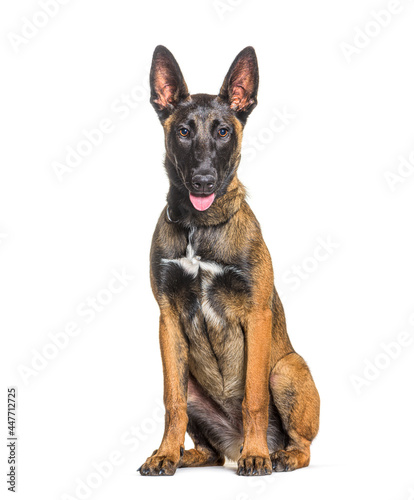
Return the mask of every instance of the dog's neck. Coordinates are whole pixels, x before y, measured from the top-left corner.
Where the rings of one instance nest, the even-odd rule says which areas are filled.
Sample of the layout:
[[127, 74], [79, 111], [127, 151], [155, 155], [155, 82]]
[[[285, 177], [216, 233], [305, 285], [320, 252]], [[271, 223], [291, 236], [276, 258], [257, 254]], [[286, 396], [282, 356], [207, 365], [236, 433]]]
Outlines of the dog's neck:
[[203, 212], [195, 210], [191, 205], [188, 198], [188, 194], [183, 194], [178, 188], [171, 184], [167, 197], [167, 207], [166, 218], [167, 222], [178, 224], [186, 228], [194, 226], [215, 226], [226, 222], [239, 210], [246, 195], [246, 191], [243, 185], [235, 175], [228, 186], [226, 192], [222, 195], [217, 197], [209, 209]]

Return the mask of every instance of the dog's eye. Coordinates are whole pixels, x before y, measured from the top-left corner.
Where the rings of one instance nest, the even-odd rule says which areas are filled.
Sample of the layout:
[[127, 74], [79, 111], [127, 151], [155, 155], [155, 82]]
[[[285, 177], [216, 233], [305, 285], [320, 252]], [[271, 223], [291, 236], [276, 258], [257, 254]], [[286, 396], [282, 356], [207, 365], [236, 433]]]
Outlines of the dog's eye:
[[222, 128], [218, 130], [218, 132], [219, 136], [223, 138], [227, 136], [229, 132], [228, 131], [226, 128]]
[[179, 134], [183, 137], [188, 137], [190, 133], [190, 131], [186, 128], [183, 128], [179, 129]]

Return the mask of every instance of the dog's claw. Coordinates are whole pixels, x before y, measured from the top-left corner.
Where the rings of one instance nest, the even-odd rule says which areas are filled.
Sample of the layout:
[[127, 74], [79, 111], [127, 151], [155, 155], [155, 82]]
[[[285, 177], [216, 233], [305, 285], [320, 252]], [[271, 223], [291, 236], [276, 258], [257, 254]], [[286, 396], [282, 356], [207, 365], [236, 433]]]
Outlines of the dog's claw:
[[171, 476], [175, 473], [179, 463], [179, 461], [175, 462], [173, 458], [169, 458], [165, 456], [159, 456], [153, 455], [148, 458], [146, 462], [138, 469], [142, 475], [147, 476]]
[[241, 476], [259, 476], [268, 475], [272, 473], [272, 463], [270, 458], [258, 456], [247, 456], [247, 457], [239, 459], [238, 465], [237, 474]]

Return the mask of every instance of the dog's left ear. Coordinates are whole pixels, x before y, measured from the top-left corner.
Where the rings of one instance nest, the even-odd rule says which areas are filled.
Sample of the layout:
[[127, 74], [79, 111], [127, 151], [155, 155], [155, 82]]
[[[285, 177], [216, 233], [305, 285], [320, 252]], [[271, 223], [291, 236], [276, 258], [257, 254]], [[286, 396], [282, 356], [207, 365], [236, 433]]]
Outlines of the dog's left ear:
[[154, 51], [150, 75], [150, 81], [151, 95], [150, 100], [162, 123], [174, 110], [179, 102], [187, 98], [189, 94], [187, 86], [179, 66], [173, 55], [166, 47], [159, 45]]
[[256, 54], [254, 48], [250, 46], [242, 50], [234, 60], [225, 78], [219, 93], [219, 98], [227, 102], [232, 110], [235, 111], [239, 119], [244, 123], [251, 112], [257, 104], [257, 96], [259, 80], [258, 66]]

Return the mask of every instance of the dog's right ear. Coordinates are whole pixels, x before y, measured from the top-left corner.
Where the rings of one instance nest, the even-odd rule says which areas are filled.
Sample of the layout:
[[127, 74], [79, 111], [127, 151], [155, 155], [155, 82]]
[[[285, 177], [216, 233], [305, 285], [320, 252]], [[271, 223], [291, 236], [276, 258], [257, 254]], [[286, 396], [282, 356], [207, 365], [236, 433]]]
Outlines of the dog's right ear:
[[150, 74], [150, 84], [151, 94], [150, 101], [158, 115], [162, 123], [163, 123], [181, 101], [186, 99], [189, 95], [188, 89], [178, 64], [171, 52], [165, 47], [160, 45], [155, 48]]

